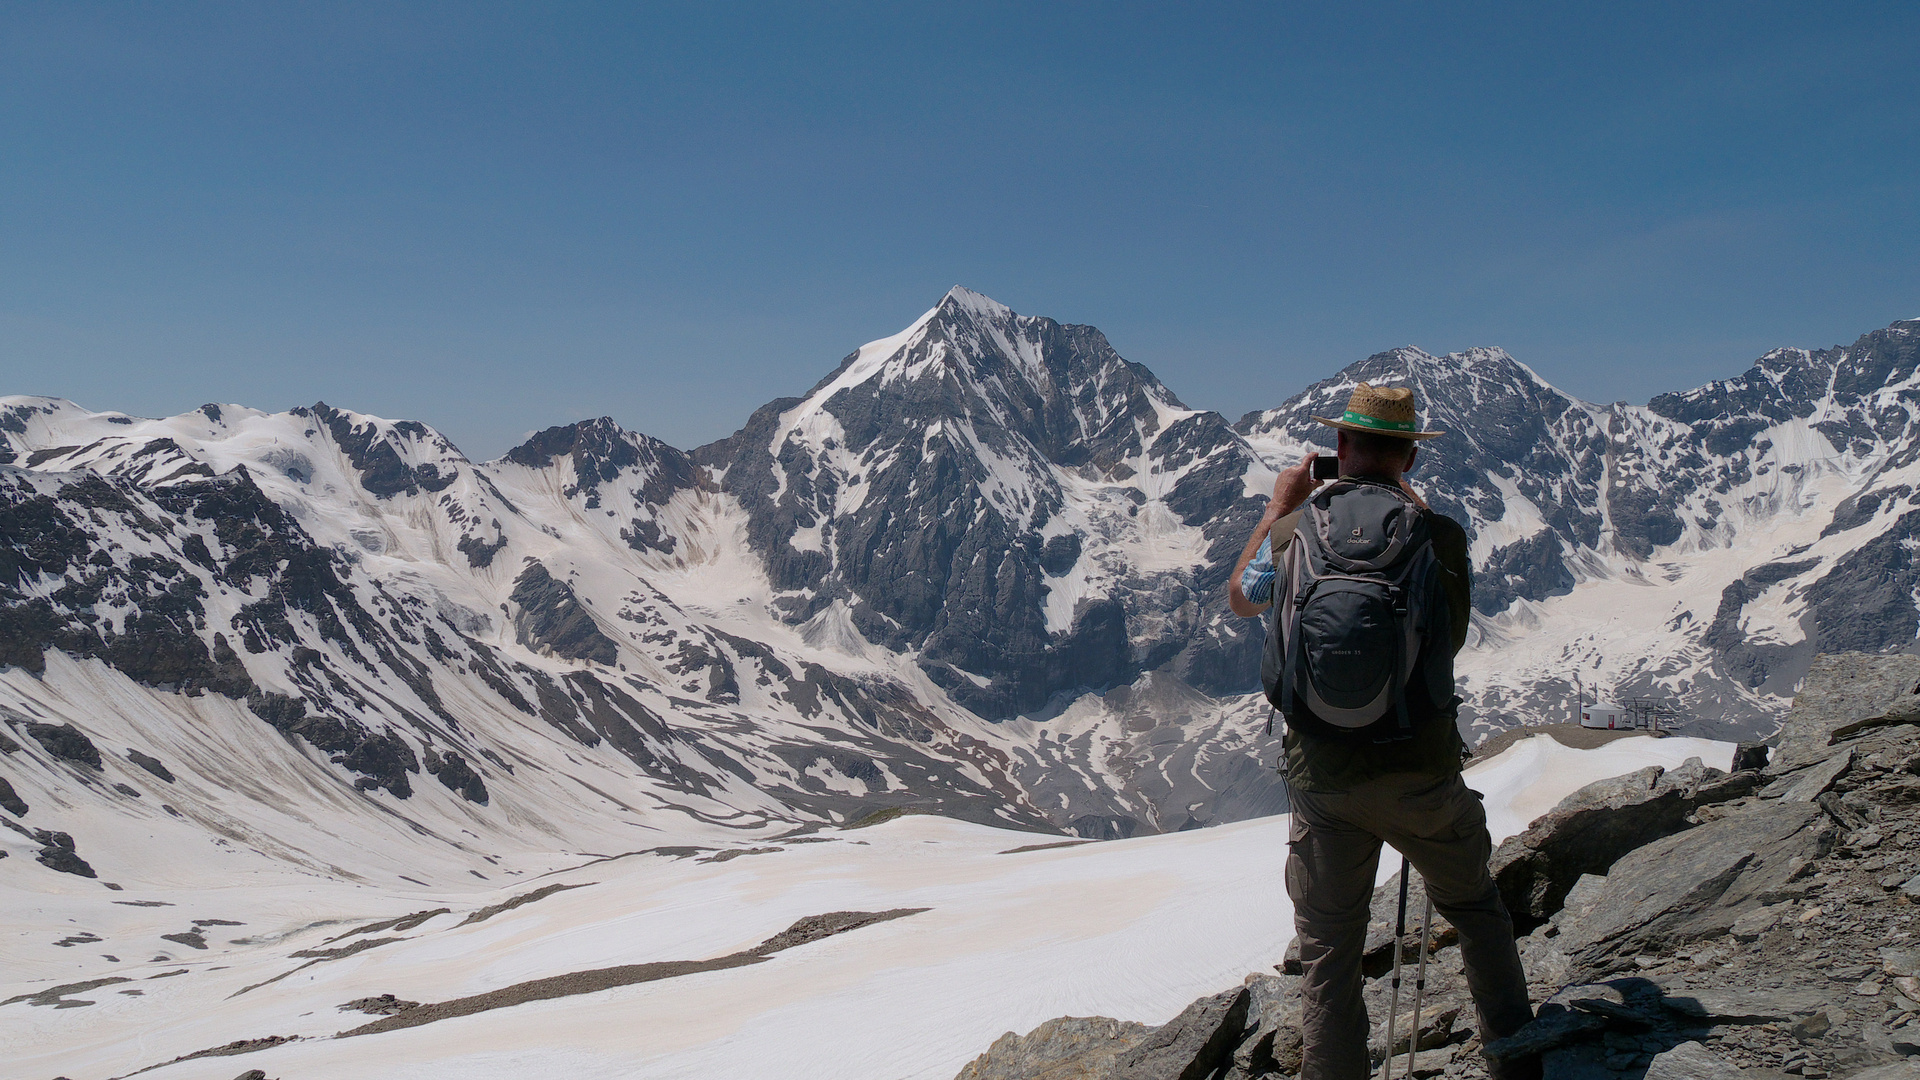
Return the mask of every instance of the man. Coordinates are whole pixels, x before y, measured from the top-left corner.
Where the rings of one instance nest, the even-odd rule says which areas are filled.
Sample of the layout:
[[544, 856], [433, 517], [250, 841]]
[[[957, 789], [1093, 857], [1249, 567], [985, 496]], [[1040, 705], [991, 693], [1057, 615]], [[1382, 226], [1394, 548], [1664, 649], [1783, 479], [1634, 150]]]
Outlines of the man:
[[[1460, 778], [1463, 745], [1455, 723], [1459, 698], [1452, 694], [1451, 658], [1464, 645], [1470, 617], [1470, 571], [1465, 533], [1457, 523], [1431, 511], [1404, 480], [1417, 460], [1419, 442], [1443, 433], [1419, 431], [1412, 390], [1359, 384], [1340, 420], [1314, 417], [1337, 430], [1340, 481], [1317, 497], [1322, 512], [1372, 485], [1403, 493], [1427, 528], [1444, 608], [1396, 698], [1397, 708], [1364, 728], [1344, 728], [1315, 715], [1305, 701], [1289, 696], [1283, 748], [1293, 814], [1286, 874], [1301, 949], [1304, 1047], [1301, 1080], [1363, 1080], [1371, 1074], [1361, 965], [1370, 905], [1383, 840], [1407, 856], [1423, 879], [1435, 906], [1459, 931], [1464, 964], [1484, 1043], [1509, 1035], [1533, 1018], [1511, 922], [1487, 867], [1492, 845], [1479, 797]], [[1235, 614], [1251, 618], [1272, 608], [1276, 559], [1288, 556], [1302, 509], [1324, 483], [1312, 478], [1312, 455], [1278, 476], [1270, 502], [1229, 581], [1229, 605]], [[1499, 1080], [1539, 1077], [1539, 1061], [1496, 1065]]]

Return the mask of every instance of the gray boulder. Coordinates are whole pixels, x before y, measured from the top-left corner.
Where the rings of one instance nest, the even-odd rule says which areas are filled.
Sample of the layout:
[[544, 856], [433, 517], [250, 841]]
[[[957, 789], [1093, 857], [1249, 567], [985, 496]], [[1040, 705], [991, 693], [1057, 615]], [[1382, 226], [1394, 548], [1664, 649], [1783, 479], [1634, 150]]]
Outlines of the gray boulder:
[[1779, 777], [1758, 793], [1762, 799], [1778, 798], [1792, 802], [1813, 802], [1828, 791], [1853, 765], [1855, 755], [1851, 748], [1844, 748], [1830, 756], [1806, 767]]
[[1004, 1033], [988, 1050], [961, 1070], [955, 1080], [1105, 1080], [1113, 1075], [1118, 1057], [1135, 1046], [1152, 1030], [1145, 1025], [1102, 1017], [1062, 1017], [1045, 1022], [1028, 1034]]
[[1243, 986], [1198, 1000], [1167, 1024], [1153, 1030], [1116, 1058], [1115, 1080], [1204, 1080], [1227, 1067], [1246, 1025], [1250, 1000], [1249, 988]]
[[17, 816], [24, 816], [29, 810], [28, 804], [18, 796], [11, 784], [4, 777], [0, 777], [0, 807]]
[[1522, 832], [1502, 843], [1491, 858], [1491, 867], [1504, 899], [1522, 934], [1556, 913], [1581, 875], [1605, 875], [1616, 860], [1650, 842], [1692, 828], [1691, 814], [1701, 806], [1730, 800], [1753, 791], [1763, 776], [1751, 771], [1731, 775], [1707, 768], [1696, 758], [1671, 771], [1651, 766], [1626, 775], [1599, 781], [1572, 794]]
[[87, 736], [69, 723], [56, 725], [29, 721], [25, 726], [28, 735], [33, 738], [53, 757], [78, 765], [84, 765], [96, 771], [102, 769], [102, 759], [98, 749]]
[[1743, 1071], [1697, 1042], [1688, 1041], [1655, 1056], [1646, 1069], [1644, 1080], [1738, 1080]]
[[1302, 1039], [1301, 1035], [1302, 1001], [1299, 991], [1299, 978], [1289, 976], [1258, 976], [1248, 981], [1249, 1005], [1244, 1035], [1232, 1055], [1230, 1065], [1221, 1080], [1250, 1080], [1277, 1072], [1290, 1075], [1298, 1073], [1302, 1060]]
[[1739, 918], [1753, 908], [1796, 895], [1790, 881], [1833, 847], [1836, 830], [1817, 804], [1779, 802], [1754, 806], [1739, 813], [1641, 847], [1615, 863], [1589, 914], [1563, 929], [1558, 947], [1592, 971], [1609, 971], [1608, 961], [1664, 949], [1702, 937], [1728, 932]]

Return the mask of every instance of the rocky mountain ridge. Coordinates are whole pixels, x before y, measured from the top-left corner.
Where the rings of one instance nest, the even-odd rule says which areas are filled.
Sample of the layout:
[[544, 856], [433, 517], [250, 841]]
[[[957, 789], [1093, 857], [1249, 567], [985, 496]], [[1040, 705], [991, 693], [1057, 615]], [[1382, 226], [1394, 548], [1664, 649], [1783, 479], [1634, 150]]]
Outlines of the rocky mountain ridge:
[[[128, 746], [184, 775], [231, 778], [240, 745], [300, 777], [300, 790], [358, 792], [342, 811], [518, 844], [578, 843], [580, 799], [617, 819], [756, 835], [903, 806], [1102, 838], [1193, 827], [1283, 810], [1253, 675], [1261, 628], [1226, 615], [1216, 597], [1277, 467], [1329, 439], [1317, 423], [1360, 377], [1413, 382], [1450, 438], [1429, 444], [1418, 483], [1469, 526], [1480, 575], [1474, 641], [1461, 661], [1467, 721], [1484, 729], [1564, 714], [1570, 681], [1682, 703], [1715, 738], [1769, 730], [1810, 649], [1831, 643], [1890, 649], [1914, 637], [1909, 527], [1915, 493], [1915, 324], [1899, 323], [1840, 350], [1772, 352], [1744, 376], [1637, 408], [1575, 402], [1499, 351], [1381, 353], [1238, 425], [1189, 407], [1092, 329], [1022, 315], [958, 288], [904, 331], [858, 349], [804, 397], [772, 402], [731, 438], [687, 453], [603, 419], [549, 428], [495, 462], [473, 463], [431, 428], [315, 405], [273, 415], [228, 404], [157, 421], [85, 410], [57, 399], [0, 398], [0, 705], [16, 739], [37, 723]], [[135, 797], [71, 773], [8, 757], [10, 783], [26, 803], [136, 814]], [[152, 778], [138, 767], [113, 782], [138, 790]]]

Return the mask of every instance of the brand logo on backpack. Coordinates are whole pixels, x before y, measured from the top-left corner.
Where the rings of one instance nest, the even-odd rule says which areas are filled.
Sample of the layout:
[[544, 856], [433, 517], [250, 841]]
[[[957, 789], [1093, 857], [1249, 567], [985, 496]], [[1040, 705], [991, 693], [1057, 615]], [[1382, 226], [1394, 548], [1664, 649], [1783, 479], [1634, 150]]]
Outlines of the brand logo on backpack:
[[1404, 738], [1412, 734], [1406, 699], [1408, 684], [1432, 628], [1446, 625], [1428, 523], [1402, 491], [1381, 484], [1343, 482], [1330, 486], [1308, 503], [1285, 554], [1284, 569], [1276, 581], [1276, 603], [1262, 667], [1263, 685], [1271, 702], [1294, 723], [1310, 718], [1344, 731], [1371, 728], [1376, 739]]

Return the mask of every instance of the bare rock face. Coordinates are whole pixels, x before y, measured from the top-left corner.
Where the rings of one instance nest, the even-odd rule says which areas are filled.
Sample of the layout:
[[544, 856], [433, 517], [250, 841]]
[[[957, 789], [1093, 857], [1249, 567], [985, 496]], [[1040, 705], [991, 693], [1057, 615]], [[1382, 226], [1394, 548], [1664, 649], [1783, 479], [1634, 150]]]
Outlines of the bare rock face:
[[1244, 986], [1196, 1001], [1173, 1020], [1149, 1033], [1139, 1043], [1118, 1057], [1114, 1080], [1208, 1080], [1227, 1063], [1244, 1034], [1250, 999], [1249, 990]]
[[150, 773], [157, 778], [169, 784], [174, 783], [176, 779], [169, 769], [160, 760], [137, 749], [129, 748], [127, 754], [129, 761]]
[[29, 810], [28, 804], [18, 796], [10, 783], [4, 777], [0, 777], [0, 807], [17, 816], [24, 816]]
[[1048, 1021], [1024, 1036], [1008, 1031], [983, 1054], [961, 1070], [955, 1080], [1096, 1080], [1113, 1075], [1117, 1057], [1135, 1046], [1152, 1030], [1145, 1025], [1102, 1017], [1063, 1017]]
[[1500, 844], [1490, 863], [1503, 898], [1522, 933], [1556, 913], [1581, 875], [1604, 874], [1615, 861], [1652, 840], [1692, 828], [1692, 816], [1699, 807], [1736, 798], [1753, 790], [1763, 779], [1757, 771], [1728, 774], [1705, 768], [1699, 759], [1693, 759], [1669, 772], [1654, 765], [1627, 775], [1596, 782], [1574, 793], [1523, 832]]
[[1771, 771], [1779, 775], [1826, 759], [1838, 752], [1835, 744], [1848, 733], [1841, 730], [1872, 721], [1920, 723], [1920, 656], [1841, 653], [1817, 657], [1807, 675], [1787, 723], [1781, 730]]
[[1752, 908], [1796, 895], [1790, 885], [1799, 873], [1834, 847], [1835, 830], [1817, 804], [1782, 803], [1762, 806], [1647, 845], [1621, 859], [1613, 868], [1591, 914], [1561, 932], [1561, 948], [1604, 971], [1610, 964], [1628, 964], [1633, 956], [1729, 932], [1738, 918]]
[[37, 830], [32, 833], [33, 838], [44, 845], [36, 854], [37, 861], [53, 870], [88, 878], [96, 878], [97, 874], [91, 866], [78, 855], [74, 840], [69, 833], [48, 830]]
[[1051, 1020], [1023, 1036], [1009, 1031], [959, 1073], [955, 1080], [1239, 1080], [1297, 1072], [1300, 1063], [1298, 980], [1261, 976], [1241, 986], [1197, 1000], [1169, 1022], [1156, 1028], [1107, 1018], [1064, 1017]]
[[102, 769], [102, 759], [99, 751], [89, 738], [71, 724], [27, 723], [26, 732], [51, 755], [58, 759], [97, 770]]
[[532, 560], [517, 578], [510, 599], [515, 606], [514, 623], [517, 638], [522, 645], [563, 658], [613, 664], [618, 657], [618, 647], [599, 627], [570, 586], [553, 578], [542, 563]]

